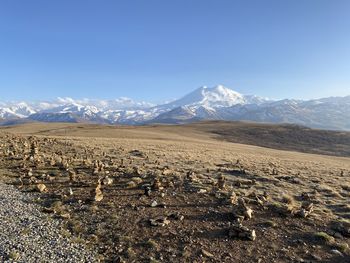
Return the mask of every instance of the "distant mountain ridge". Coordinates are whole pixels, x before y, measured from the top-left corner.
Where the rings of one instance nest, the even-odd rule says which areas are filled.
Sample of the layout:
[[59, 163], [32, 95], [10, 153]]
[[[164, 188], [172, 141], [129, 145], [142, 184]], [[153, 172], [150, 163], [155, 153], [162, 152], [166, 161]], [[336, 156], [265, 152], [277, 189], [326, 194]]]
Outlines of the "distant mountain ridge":
[[350, 130], [350, 96], [344, 97], [333, 97], [307, 101], [286, 99], [276, 101], [252, 95], [244, 95], [223, 86], [219, 85], [214, 87], [201, 87], [179, 99], [168, 103], [157, 105], [145, 102], [138, 102], [128, 98], [122, 98], [111, 100], [93, 100], [89, 99], [77, 100], [69, 98], [61, 98], [51, 101], [27, 102], [0, 102], [0, 123], [7, 124], [32, 121], [51, 122], [85, 122], [107, 124], [116, 124], [139, 125], [153, 123], [166, 123], [170, 124], [187, 123], [202, 120], [243, 120], [273, 123], [289, 123], [302, 125], [314, 128], [338, 130]]

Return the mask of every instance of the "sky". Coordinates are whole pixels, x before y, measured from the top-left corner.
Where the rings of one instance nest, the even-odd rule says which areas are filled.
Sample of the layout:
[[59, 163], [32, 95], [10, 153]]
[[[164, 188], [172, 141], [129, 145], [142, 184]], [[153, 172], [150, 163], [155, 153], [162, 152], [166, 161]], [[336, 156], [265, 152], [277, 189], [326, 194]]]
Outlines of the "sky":
[[212, 86], [220, 84], [244, 94], [252, 94], [275, 99], [291, 98], [306, 99], [350, 95], [350, 1], [346, 0], [180, 0], [173, 1], [157, 0], [30, 0], [0, 0], [0, 100], [32, 100], [53, 99], [57, 97], [90, 98], [110, 99], [120, 97], [128, 97], [140, 100], [155, 102], [178, 98], [203, 85]]

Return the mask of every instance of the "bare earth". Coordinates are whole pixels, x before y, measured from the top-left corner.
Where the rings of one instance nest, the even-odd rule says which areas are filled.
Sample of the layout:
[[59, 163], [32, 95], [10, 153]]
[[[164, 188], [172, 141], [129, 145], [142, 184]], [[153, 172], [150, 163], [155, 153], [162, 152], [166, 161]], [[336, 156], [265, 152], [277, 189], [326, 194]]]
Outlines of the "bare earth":
[[[42, 211], [50, 216], [65, 221], [66, 233], [88, 247], [99, 249], [99, 261], [116, 262], [350, 262], [350, 158], [297, 152], [303, 150], [293, 146], [292, 152], [229, 142], [239, 140], [238, 135], [233, 137], [225, 125], [225, 134], [217, 134], [218, 123], [179, 126], [119, 127], [76, 124], [30, 124], [0, 129], [0, 168], [10, 172], [3, 179], [25, 192], [40, 191]], [[314, 142], [314, 151], [334, 155], [346, 156], [349, 145], [338, 143], [341, 154], [337, 154], [332, 143], [320, 145]], [[284, 148], [282, 144], [265, 140], [267, 147]], [[242, 142], [249, 143], [246, 137]]]

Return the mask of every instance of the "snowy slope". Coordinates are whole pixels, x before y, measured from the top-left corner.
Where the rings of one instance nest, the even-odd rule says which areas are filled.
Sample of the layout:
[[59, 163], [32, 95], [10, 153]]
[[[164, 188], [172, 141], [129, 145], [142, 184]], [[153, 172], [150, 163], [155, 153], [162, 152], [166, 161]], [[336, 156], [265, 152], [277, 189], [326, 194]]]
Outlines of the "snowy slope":
[[171, 109], [183, 106], [196, 107], [204, 106], [212, 108], [227, 107], [238, 104], [245, 104], [246, 100], [243, 95], [239, 93], [220, 85], [210, 88], [205, 86], [197, 89], [178, 100], [157, 107], [160, 108]]

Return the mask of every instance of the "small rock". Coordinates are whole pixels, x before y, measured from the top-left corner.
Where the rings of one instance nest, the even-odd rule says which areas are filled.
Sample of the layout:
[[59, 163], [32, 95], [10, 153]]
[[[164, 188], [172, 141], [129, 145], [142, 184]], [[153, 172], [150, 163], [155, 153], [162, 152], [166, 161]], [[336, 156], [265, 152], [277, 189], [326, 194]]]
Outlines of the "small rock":
[[331, 252], [331, 253], [335, 255], [342, 256], [343, 258], [343, 255], [340, 251], [336, 249], [332, 249]]
[[100, 181], [95, 189], [94, 194], [94, 201], [98, 202], [102, 201], [103, 198], [103, 194], [101, 188], [101, 184]]
[[46, 185], [42, 184], [37, 184], [36, 189], [41, 193], [48, 191], [47, 190], [47, 189]]
[[237, 198], [237, 194], [236, 196], [235, 192], [232, 191], [231, 196], [230, 194], [229, 200], [230, 204], [235, 205], [236, 205], [238, 199]]
[[154, 200], [151, 204], [150, 206], [153, 207], [157, 207], [158, 205], [157, 201]]
[[240, 224], [238, 224], [231, 226], [231, 228], [229, 230], [229, 237], [231, 238], [235, 237], [247, 239], [253, 241], [256, 239], [256, 234], [255, 230], [251, 230], [246, 227], [245, 227]]
[[219, 189], [224, 189], [226, 185], [226, 178], [221, 174], [220, 174], [217, 179], [217, 185]]
[[107, 176], [102, 180], [102, 184], [105, 185], [109, 185], [113, 184], [113, 179]]
[[245, 211], [244, 216], [247, 218], [251, 219], [252, 217], [253, 210], [251, 208], [247, 207], [247, 209]]
[[181, 221], [184, 220], [184, 216], [178, 213], [173, 213], [168, 216], [169, 218]]
[[202, 248], [201, 253], [202, 255], [209, 258], [214, 258], [214, 255], [211, 253], [203, 249]]
[[246, 204], [243, 198], [239, 198], [238, 201], [238, 203], [234, 206], [233, 213], [235, 218], [239, 218], [243, 216], [245, 220], [246, 219], [250, 219], [252, 218], [253, 210], [249, 207]]
[[296, 211], [295, 210], [294, 215], [297, 216], [304, 218], [308, 217], [313, 211], [313, 203], [308, 203], [310, 204], [303, 204], [301, 208], [299, 208], [301, 209]]
[[152, 186], [152, 190], [156, 191], [163, 190], [164, 188], [161, 183], [160, 179], [158, 178], [156, 178], [153, 183]]
[[149, 221], [152, 227], [153, 226], [159, 226], [163, 227], [169, 224], [171, 222], [165, 217], [161, 217], [154, 219], [150, 219]]

